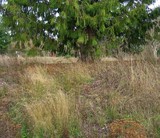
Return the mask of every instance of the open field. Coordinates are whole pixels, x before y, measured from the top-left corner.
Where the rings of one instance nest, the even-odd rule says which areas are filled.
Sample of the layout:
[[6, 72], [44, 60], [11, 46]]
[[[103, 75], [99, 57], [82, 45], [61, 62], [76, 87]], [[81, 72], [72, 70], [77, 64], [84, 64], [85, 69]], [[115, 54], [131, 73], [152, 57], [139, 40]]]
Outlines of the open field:
[[[75, 60], [77, 59], [69, 60], [65, 59], [63, 63], [60, 59], [52, 65], [53, 61], [45, 60], [37, 58], [35, 62], [26, 62], [15, 59], [8, 59], [6, 58], [0, 61], [0, 133], [0, 138], [13, 138], [17, 137], [24, 138], [88, 138], [97, 138], [101, 137], [116, 138], [120, 137], [125, 138], [160, 138], [160, 62], [152, 63], [141, 60], [122, 60], [120, 61], [107, 59], [110, 63], [103, 59], [103, 62], [87, 63], [80, 63]], [[43, 62], [36, 62], [39, 61], [45, 61], [45, 64], [38, 64]]]
[[[39, 64], [49, 64], [64, 63], [75, 63], [79, 61], [78, 58], [70, 57], [71, 58], [59, 57], [37, 57], [39, 56], [35, 57], [18, 57], [4, 56], [0, 56], [0, 65], [3, 66], [8, 66], [16, 64], [34, 64], [32, 63]], [[113, 57], [104, 57], [99, 60], [103, 62], [118, 61], [118, 59]], [[135, 60], [139, 60], [142, 58], [138, 58], [127, 56], [129, 57], [126, 57], [120, 60], [126, 61]]]

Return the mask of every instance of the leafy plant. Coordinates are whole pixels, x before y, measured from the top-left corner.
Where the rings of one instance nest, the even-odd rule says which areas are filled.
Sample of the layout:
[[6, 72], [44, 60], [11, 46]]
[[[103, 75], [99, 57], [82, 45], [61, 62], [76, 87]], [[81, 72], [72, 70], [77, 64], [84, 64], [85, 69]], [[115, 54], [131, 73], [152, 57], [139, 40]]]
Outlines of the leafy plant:
[[[8, 0], [8, 3], [4, 6], [3, 19], [7, 27], [9, 27], [14, 40], [24, 42], [30, 39], [34, 40], [35, 42], [39, 41], [43, 41], [46, 45], [43, 47], [46, 49], [51, 49], [58, 52], [60, 56], [61, 55], [70, 55], [71, 51], [80, 52], [79, 57], [84, 61], [90, 60], [94, 60], [95, 56], [99, 55], [98, 49], [100, 48], [98, 44], [102, 40], [106, 39], [107, 43], [107, 49], [110, 44], [116, 45], [116, 47], [122, 46], [122, 48], [127, 48], [130, 52], [141, 51], [141, 47], [138, 46], [145, 44], [146, 36], [146, 32], [154, 25], [152, 21], [159, 16], [159, 9], [150, 9], [149, 6], [155, 0], [142, 0], [138, 1], [114, 0], [110, 1], [102, 0], [101, 1], [95, 0], [85, 0], [81, 1], [75, 0], [69, 1], [71, 0], [60, 1], [62, 0], [38, 1], [40, 0], [32, 1], [24, 0], [20, 2], [16, 0]], [[117, 44], [116, 40], [119, 40]]]
[[8, 31], [3, 25], [1, 21], [0, 22], [0, 54], [3, 54], [7, 51], [8, 47], [9, 44], [11, 39], [9, 33], [6, 31]]

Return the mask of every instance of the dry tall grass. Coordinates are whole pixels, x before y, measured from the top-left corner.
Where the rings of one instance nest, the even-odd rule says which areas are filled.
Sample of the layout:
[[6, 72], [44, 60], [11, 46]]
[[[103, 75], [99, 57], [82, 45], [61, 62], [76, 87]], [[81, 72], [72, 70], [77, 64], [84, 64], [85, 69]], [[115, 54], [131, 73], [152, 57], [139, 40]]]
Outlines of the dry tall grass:
[[31, 117], [31, 119], [34, 131], [33, 131], [35, 136], [39, 135], [39, 134], [42, 129], [43, 133], [43, 136], [46, 137], [56, 137], [59, 135], [60, 137], [65, 136], [63, 137], [68, 137], [69, 131], [68, 133], [68, 129], [69, 119], [70, 119], [72, 115], [71, 108], [72, 106], [69, 100], [68, 96], [61, 91], [59, 91], [55, 94], [51, 95], [47, 95], [41, 100], [30, 103], [25, 104], [26, 112], [29, 117]]
[[[132, 128], [138, 138], [140, 135], [156, 138], [160, 137], [160, 115], [159, 117], [160, 109], [160, 65], [140, 60], [136, 61], [131, 60], [129, 61], [121, 61], [90, 63], [59, 64], [49, 65], [31, 65], [25, 66], [19, 79], [19, 102], [23, 110], [19, 110], [18, 112], [23, 112], [26, 118], [28, 129], [33, 137], [88, 137], [106, 137], [113, 133], [116, 136], [121, 136], [125, 138], [124, 134], [132, 133]], [[133, 126], [141, 126], [142, 133]], [[118, 129], [115, 125], [122, 126], [127, 129]], [[132, 122], [131, 126], [127, 122]], [[117, 133], [116, 129], [121, 131]], [[113, 129], [109, 130], [109, 127]]]
[[[30, 121], [27, 123], [31, 126], [33, 135], [36, 136], [43, 135], [43, 137], [69, 137], [69, 135], [75, 136], [80, 135], [80, 131], [78, 121], [78, 112], [76, 108], [75, 96], [77, 96], [80, 91], [80, 86], [91, 81], [92, 79], [90, 72], [87, 68], [83, 68], [83, 65], [81, 64], [74, 66], [68, 64], [68, 65], [43, 66], [30, 66], [25, 68], [22, 75], [20, 77], [21, 91], [21, 95], [20, 97], [23, 102], [22, 105], [25, 113], [28, 117]], [[74, 128], [71, 126], [74, 125]]]
[[[99, 133], [99, 129], [105, 124], [109, 127], [110, 122], [114, 121], [118, 119], [128, 119], [128, 118], [141, 123], [145, 129], [148, 137], [160, 137], [160, 129], [159, 125], [160, 121], [159, 117], [160, 109], [160, 67], [157, 63], [156, 65], [143, 61], [135, 61], [133, 62], [116, 62], [116, 64], [111, 64], [107, 66], [104, 72], [98, 77], [94, 83], [85, 90], [81, 99], [81, 106], [82, 118], [88, 117], [84, 120], [88, 127], [84, 126], [85, 134], [90, 136], [96, 135], [97, 138], [99, 136], [104, 137], [108, 134], [103, 133]], [[124, 133], [129, 133], [128, 131]]]

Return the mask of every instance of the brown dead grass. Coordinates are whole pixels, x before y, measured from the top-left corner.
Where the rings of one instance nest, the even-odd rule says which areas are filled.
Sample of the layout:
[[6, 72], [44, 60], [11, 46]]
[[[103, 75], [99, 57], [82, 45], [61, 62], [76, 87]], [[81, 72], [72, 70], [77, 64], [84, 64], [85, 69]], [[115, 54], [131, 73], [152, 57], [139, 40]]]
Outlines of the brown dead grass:
[[109, 136], [107, 137], [112, 138], [122, 137], [125, 138], [147, 138], [146, 133], [144, 127], [137, 122], [130, 120], [117, 120], [115, 121], [108, 125], [110, 126], [108, 126], [109, 132]]
[[[83, 95], [81, 99], [81, 108], [82, 117], [85, 121], [88, 127], [89, 128], [84, 128], [85, 135], [90, 135], [99, 133], [99, 129], [103, 128], [103, 124], [109, 124], [116, 119], [125, 119], [129, 118], [139, 122], [142, 124], [146, 131], [148, 137], [159, 137], [159, 129], [158, 125], [160, 121], [159, 119], [160, 107], [160, 99], [159, 101], [160, 95], [160, 66], [157, 64], [153, 64], [143, 61], [136, 61], [134, 62], [117, 62], [106, 66], [105, 70], [99, 74], [96, 80], [90, 85], [85, 87]], [[105, 137], [106, 132], [100, 136]], [[130, 133], [129, 131], [125, 133]], [[154, 121], [157, 120], [157, 122]]]
[[[112, 62], [84, 63], [61, 64], [47, 65], [27, 65], [22, 67], [22, 73], [18, 79], [19, 84], [19, 89], [15, 103], [20, 103], [21, 107], [18, 112], [24, 112], [31, 135], [37, 137], [43, 132], [43, 137], [83, 137], [106, 137], [109, 135], [115, 137], [121, 136], [125, 138], [139, 137], [140, 138], [150, 137], [157, 138], [160, 136], [159, 131], [160, 119], [159, 115], [160, 111], [160, 63], [154, 64], [144, 61], [131, 61], [116, 61]], [[103, 129], [105, 125], [111, 130]], [[126, 125], [131, 127], [127, 128], [126, 129]], [[77, 123], [73, 123], [74, 119]]]

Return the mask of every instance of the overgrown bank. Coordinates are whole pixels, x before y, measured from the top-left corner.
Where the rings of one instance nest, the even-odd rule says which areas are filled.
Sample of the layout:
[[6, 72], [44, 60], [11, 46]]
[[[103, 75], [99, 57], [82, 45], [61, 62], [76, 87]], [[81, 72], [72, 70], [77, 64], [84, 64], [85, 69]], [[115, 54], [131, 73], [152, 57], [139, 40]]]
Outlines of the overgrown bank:
[[[6, 83], [15, 83], [17, 87], [13, 87], [14, 91], [12, 89], [12, 103], [9, 108], [8, 113], [12, 120], [20, 125], [21, 132], [19, 133], [19, 137], [27, 138], [30, 137], [56, 137], [54, 138], [63, 137], [116, 137], [120, 136], [124, 138], [128, 136], [135, 138], [136, 137], [151, 137], [156, 138], [160, 137], [160, 118], [159, 114], [160, 110], [160, 84], [160, 68], [159, 64], [153, 64], [143, 61], [132, 61], [134, 62], [126, 61], [116, 61], [114, 62], [86, 64], [82, 63], [66, 64], [44, 65], [31, 65], [15, 67], [16, 68], [11, 67], [6, 69], [1, 69], [1, 76]], [[1, 98], [7, 97], [7, 95], [11, 95], [10, 89], [7, 89], [6, 94], [2, 94]], [[17, 77], [15, 78], [15, 71]]]

